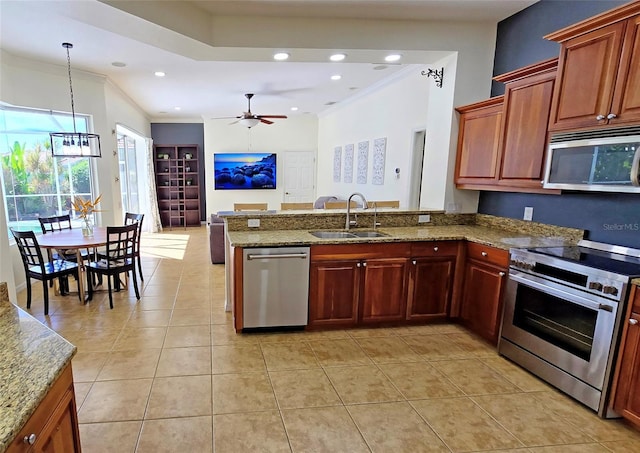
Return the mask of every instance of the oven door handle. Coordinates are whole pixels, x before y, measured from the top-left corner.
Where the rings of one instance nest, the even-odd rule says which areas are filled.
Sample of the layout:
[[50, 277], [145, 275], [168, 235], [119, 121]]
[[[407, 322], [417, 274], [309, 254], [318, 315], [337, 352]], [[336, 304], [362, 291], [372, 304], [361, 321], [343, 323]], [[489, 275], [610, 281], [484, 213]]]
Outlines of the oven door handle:
[[535, 280], [530, 277], [523, 277], [527, 275], [512, 269], [509, 274], [509, 279], [542, 292], [559, 298], [564, 299], [581, 306], [594, 310], [602, 310], [613, 313], [615, 307], [609, 304], [592, 301], [576, 294], [571, 293], [552, 287], [546, 285]]

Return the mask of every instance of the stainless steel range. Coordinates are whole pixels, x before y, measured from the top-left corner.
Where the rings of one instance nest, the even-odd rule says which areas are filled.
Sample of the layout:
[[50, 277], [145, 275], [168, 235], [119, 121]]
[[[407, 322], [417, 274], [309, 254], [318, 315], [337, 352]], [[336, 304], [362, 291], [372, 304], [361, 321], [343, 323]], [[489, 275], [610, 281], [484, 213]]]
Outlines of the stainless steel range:
[[562, 247], [547, 247], [511, 250], [509, 279], [506, 288], [504, 312], [498, 349], [500, 354], [504, 355], [594, 410], [602, 417], [617, 416], [608, 407], [609, 391], [619, 338], [621, 320], [628, 297], [630, 279], [640, 275], [640, 250], [581, 240], [578, 246]]

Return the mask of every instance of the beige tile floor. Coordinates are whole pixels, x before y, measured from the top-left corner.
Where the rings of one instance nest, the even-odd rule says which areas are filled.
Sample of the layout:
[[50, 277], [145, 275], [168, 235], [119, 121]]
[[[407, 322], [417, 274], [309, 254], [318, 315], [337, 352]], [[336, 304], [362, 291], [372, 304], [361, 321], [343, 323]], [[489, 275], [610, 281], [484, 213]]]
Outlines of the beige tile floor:
[[[173, 230], [143, 237], [143, 264], [145, 275], [141, 301], [136, 301], [131, 290], [116, 294], [113, 311], [109, 309], [106, 293], [96, 293], [96, 298], [84, 307], [73, 297], [53, 297], [49, 316], [44, 318], [36, 284], [32, 313], [79, 347], [73, 365], [82, 444], [85, 453], [116, 452], [338, 452], [468, 452], [472, 451], [565, 452], [640, 452], [640, 434], [620, 421], [604, 420], [499, 356], [495, 351], [457, 325], [445, 325], [306, 333], [235, 335], [229, 314], [224, 312], [224, 266], [210, 264], [206, 229]], [[25, 293], [18, 295], [24, 307]]]

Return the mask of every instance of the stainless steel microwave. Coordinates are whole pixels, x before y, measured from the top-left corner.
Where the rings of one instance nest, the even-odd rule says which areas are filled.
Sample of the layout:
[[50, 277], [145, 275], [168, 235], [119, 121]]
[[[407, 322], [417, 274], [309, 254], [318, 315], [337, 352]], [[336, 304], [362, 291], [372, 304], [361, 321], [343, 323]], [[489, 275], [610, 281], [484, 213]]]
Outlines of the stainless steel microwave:
[[544, 188], [586, 191], [625, 192], [640, 192], [640, 126], [600, 130], [556, 134], [551, 137], [546, 158], [545, 175], [543, 184]]

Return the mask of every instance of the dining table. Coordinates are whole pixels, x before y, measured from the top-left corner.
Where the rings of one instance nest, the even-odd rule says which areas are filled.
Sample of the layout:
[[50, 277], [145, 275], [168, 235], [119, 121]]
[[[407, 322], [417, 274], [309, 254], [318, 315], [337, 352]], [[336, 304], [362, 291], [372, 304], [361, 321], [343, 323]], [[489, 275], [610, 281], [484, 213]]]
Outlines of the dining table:
[[59, 231], [49, 232], [38, 237], [38, 243], [41, 248], [50, 249], [68, 250], [75, 249], [79, 271], [78, 280], [78, 291], [80, 299], [84, 304], [85, 300], [85, 285], [86, 271], [81, 252], [82, 249], [92, 249], [98, 247], [105, 246], [107, 242], [107, 227], [93, 227], [93, 235], [87, 236], [84, 234], [82, 229], [67, 229]]

